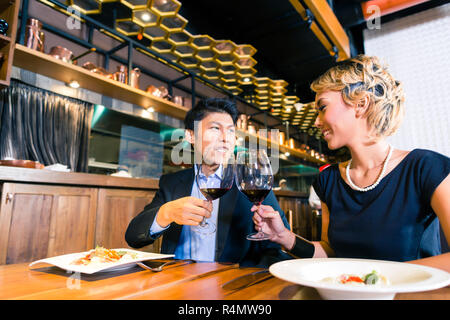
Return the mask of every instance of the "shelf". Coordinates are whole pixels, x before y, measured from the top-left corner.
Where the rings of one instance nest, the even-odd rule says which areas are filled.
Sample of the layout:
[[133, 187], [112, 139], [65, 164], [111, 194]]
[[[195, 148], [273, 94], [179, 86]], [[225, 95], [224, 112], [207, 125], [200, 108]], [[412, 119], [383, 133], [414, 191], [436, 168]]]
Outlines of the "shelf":
[[0, 88], [9, 86], [10, 82], [10, 77], [12, 66], [12, 62], [14, 54], [14, 44], [16, 40], [18, 18], [18, 14], [20, 5], [20, 0], [13, 1], [1, 1], [0, 8], [0, 18], [4, 19], [8, 22], [9, 26], [7, 35], [0, 35], [0, 50], [4, 57], [3, 63], [0, 69]]
[[2, 48], [11, 42], [11, 38], [7, 36], [3, 35], [0, 35], [0, 49]]
[[[151, 95], [143, 91], [107, 78], [89, 71], [79, 66], [73, 65], [54, 58], [47, 54], [33, 50], [16, 43], [13, 65], [67, 83], [73, 80], [77, 80], [82, 88], [87, 88], [98, 93], [114, 98], [141, 106], [145, 108], [153, 107], [155, 111], [164, 114], [180, 119], [184, 119], [185, 114], [189, 109], [171, 102]], [[238, 136], [252, 136], [266, 141], [267, 145], [278, 146], [281, 153], [289, 152], [293, 156], [318, 164], [326, 163], [311, 156], [305, 152], [282, 145], [276, 143], [258, 136], [249, 134], [242, 131], [238, 131]]]
[[20, 44], [16, 44], [15, 48], [13, 65], [18, 67], [24, 69], [67, 83], [75, 80], [79, 82], [81, 88], [91, 90], [103, 95], [147, 108], [153, 107], [156, 112], [171, 116], [178, 119], [183, 119], [189, 109], [166, 100], [154, 96], [144, 91], [91, 72], [79, 66], [73, 65], [54, 58], [47, 54], [30, 49]]
[[291, 148], [284, 145], [281, 145], [271, 140], [246, 132], [239, 130], [236, 131], [238, 137], [246, 137], [244, 136], [254, 137], [257, 139], [265, 141], [266, 145], [269, 147], [274, 148], [278, 148], [280, 152], [280, 154], [282, 153], [289, 152], [291, 156], [293, 156], [299, 158], [304, 159], [310, 162], [315, 163], [322, 165], [326, 163], [326, 162], [320, 160], [312, 156], [305, 152], [299, 151], [301, 150]]

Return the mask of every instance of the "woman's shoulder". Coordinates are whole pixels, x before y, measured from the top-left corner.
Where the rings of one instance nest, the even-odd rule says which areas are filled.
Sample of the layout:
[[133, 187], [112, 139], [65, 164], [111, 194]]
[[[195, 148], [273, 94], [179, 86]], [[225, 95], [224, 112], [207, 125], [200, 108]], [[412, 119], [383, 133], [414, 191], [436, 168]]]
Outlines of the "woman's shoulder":
[[416, 155], [423, 156], [436, 157], [440, 157], [449, 158], [443, 154], [440, 153], [432, 150], [416, 148], [416, 149], [411, 150], [411, 154], [412, 153]]
[[435, 151], [424, 149], [412, 149], [398, 166], [400, 170], [395, 171], [399, 174], [407, 173], [405, 176], [415, 180], [418, 184], [423, 185], [429, 184], [435, 181], [440, 181], [448, 175], [450, 171], [450, 158], [442, 154]]
[[426, 199], [426, 203], [430, 203], [432, 194], [437, 187], [450, 173], [450, 158], [442, 154], [435, 151], [423, 149], [415, 149], [411, 151], [409, 159], [409, 165], [406, 172], [411, 172], [415, 180], [420, 187], [424, 195], [424, 199]]
[[407, 159], [412, 162], [426, 163], [431, 164], [437, 161], [447, 163], [445, 162], [450, 163], [450, 158], [438, 152], [432, 150], [424, 149], [420, 149], [416, 148], [418, 149], [414, 149], [409, 152], [406, 158]]

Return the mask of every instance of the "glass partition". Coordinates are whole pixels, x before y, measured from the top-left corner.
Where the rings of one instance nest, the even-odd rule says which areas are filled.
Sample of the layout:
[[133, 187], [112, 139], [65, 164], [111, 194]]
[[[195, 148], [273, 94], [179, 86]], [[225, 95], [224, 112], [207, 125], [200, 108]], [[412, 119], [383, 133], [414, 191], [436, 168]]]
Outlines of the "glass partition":
[[[170, 154], [173, 147], [181, 142], [184, 130], [171, 127], [159, 122], [131, 115], [106, 108], [100, 105], [95, 105], [91, 128], [89, 151], [89, 173], [108, 174], [116, 174], [120, 172], [122, 176], [127, 176], [143, 178], [159, 178], [162, 174], [175, 171], [185, 167], [171, 162]], [[172, 141], [172, 137], [178, 138], [178, 141]]]

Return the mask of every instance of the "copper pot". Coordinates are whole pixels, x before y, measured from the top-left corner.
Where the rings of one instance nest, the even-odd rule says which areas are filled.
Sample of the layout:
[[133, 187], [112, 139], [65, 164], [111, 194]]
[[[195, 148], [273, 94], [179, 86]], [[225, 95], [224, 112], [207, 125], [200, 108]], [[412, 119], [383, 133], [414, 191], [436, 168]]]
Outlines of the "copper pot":
[[41, 31], [42, 27], [42, 24], [38, 19], [28, 18], [25, 33], [25, 46], [34, 50], [41, 51], [39, 52], [44, 52], [44, 44], [45, 36], [43, 32]]
[[53, 57], [63, 61], [66, 62], [71, 63], [73, 58], [73, 54], [72, 51], [71, 51], [66, 48], [59, 46], [54, 46], [56, 47], [52, 47], [49, 54]]
[[172, 102], [174, 102], [174, 103], [179, 105], [184, 106], [184, 101], [185, 97], [181, 96], [175, 96], [172, 98]]
[[157, 97], [162, 97], [162, 92], [159, 90], [160, 89], [152, 85], [148, 85], [150, 86], [147, 86], [146, 91], [151, 94]]
[[119, 82], [127, 84], [128, 82], [128, 76], [127, 69], [125, 66], [121, 65], [119, 66], [117, 66], [117, 70], [114, 74], [114, 80], [118, 81]]
[[170, 96], [167, 88], [163, 86], [159, 87], [159, 88], [162, 94], [162, 98], [168, 100], [171, 98]]
[[110, 73], [105, 69], [101, 67], [98, 67], [91, 62], [85, 62], [82, 67], [94, 73], [99, 74], [106, 77], [110, 79], [114, 79], [113, 74]]
[[250, 116], [244, 114], [240, 114], [237, 121], [237, 128], [242, 130], [246, 131], [248, 126], [248, 121], [250, 118]]
[[91, 62], [87, 62], [83, 64], [82, 67], [90, 71], [94, 72], [95, 69], [96, 71], [97, 66]]
[[256, 126], [251, 123], [249, 123], [248, 128], [248, 133], [252, 134], [256, 134]]
[[168, 93], [168, 89], [163, 86], [159, 87], [152, 86], [154, 85], [149, 85], [146, 89], [147, 92], [157, 97], [165, 99], [169, 99], [170, 97]]
[[130, 78], [130, 85], [135, 88], [139, 89], [139, 81], [141, 72], [139, 68], [135, 68], [131, 71]]

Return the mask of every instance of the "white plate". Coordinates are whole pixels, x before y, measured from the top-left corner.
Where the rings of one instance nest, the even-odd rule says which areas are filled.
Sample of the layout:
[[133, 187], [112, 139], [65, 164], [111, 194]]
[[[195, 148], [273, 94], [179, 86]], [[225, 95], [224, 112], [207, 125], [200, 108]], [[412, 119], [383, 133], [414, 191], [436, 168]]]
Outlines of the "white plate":
[[[350, 299], [360, 300], [365, 299], [393, 299], [396, 293], [401, 292], [412, 292], [432, 290], [444, 287], [450, 284], [450, 273], [437, 269], [414, 264], [377, 260], [355, 259], [331, 258], [325, 258], [323, 259], [303, 259], [289, 260], [276, 263], [271, 266], [269, 270], [274, 276], [283, 280], [317, 289], [322, 298], [327, 299], [335, 299], [339, 300]], [[363, 285], [359, 286], [346, 284], [332, 283], [328, 283], [322, 280], [328, 277], [335, 278], [343, 274], [350, 274], [363, 275], [371, 272], [374, 270], [384, 276], [390, 281], [390, 285], [383, 286], [371, 285]]]
[[132, 259], [121, 260], [114, 262], [91, 263], [87, 265], [78, 265], [71, 263], [74, 261], [88, 254], [90, 251], [69, 254], [38, 260], [29, 264], [29, 267], [42, 263], [53, 265], [65, 270], [73, 272], [78, 272], [87, 274], [91, 274], [102, 271], [117, 271], [132, 267], [138, 262], [148, 260], [170, 258], [174, 256], [173, 254], [161, 254], [144, 252], [123, 248], [113, 250], [120, 251], [125, 251], [136, 255], [136, 258]]

